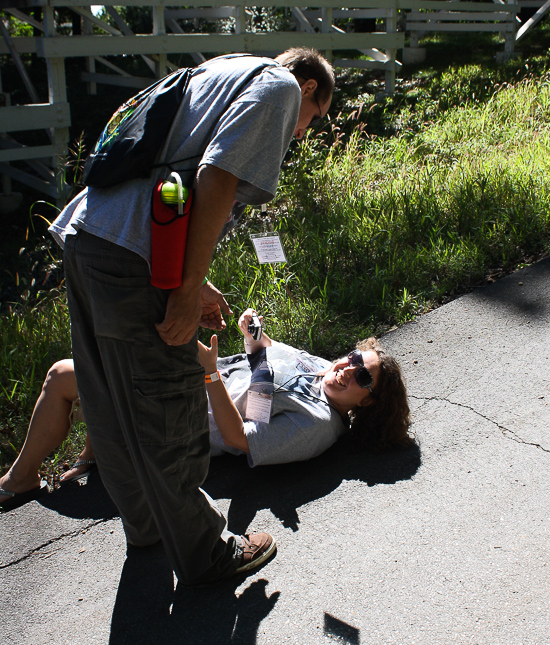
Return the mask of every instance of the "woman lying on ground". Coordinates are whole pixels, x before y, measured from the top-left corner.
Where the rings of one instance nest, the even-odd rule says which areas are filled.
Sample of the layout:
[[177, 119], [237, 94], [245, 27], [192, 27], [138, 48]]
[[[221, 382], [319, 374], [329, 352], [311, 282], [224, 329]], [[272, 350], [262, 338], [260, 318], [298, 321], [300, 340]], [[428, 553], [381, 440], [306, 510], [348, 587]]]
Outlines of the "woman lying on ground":
[[[246, 353], [221, 359], [217, 355], [217, 336], [212, 336], [210, 348], [199, 342], [199, 359], [207, 374], [211, 455], [216, 456], [225, 453], [246, 454], [250, 466], [308, 460], [324, 452], [348, 431], [360, 448], [383, 449], [408, 446], [414, 442], [408, 433], [410, 421], [406, 391], [398, 364], [394, 358], [387, 355], [373, 337], [362, 342], [348, 355], [333, 363], [270, 339], [264, 332], [257, 341], [248, 330], [254, 311], [250, 308], [239, 318], [239, 328], [243, 334]], [[25, 443], [19, 456], [7, 474], [0, 479], [0, 509], [9, 510], [37, 498], [47, 487], [41, 484], [38, 469], [43, 459], [60, 445], [69, 432], [73, 405], [78, 396], [72, 360], [57, 362], [50, 370], [34, 411]], [[74, 466], [61, 477], [62, 484], [82, 477], [95, 463], [92, 446], [87, 438], [85, 447]]]

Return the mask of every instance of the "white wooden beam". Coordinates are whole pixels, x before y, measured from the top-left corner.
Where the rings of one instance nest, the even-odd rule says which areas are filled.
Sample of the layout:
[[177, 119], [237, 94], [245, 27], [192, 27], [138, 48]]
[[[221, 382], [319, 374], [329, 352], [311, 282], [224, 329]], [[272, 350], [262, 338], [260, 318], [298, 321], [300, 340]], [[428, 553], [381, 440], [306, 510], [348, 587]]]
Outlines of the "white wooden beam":
[[550, 0], [547, 0], [543, 6], [539, 8], [536, 12], [518, 31], [516, 35], [516, 43], [520, 40], [539, 22], [550, 9]]
[[38, 104], [19, 105], [0, 108], [0, 122], [2, 125], [2, 132], [9, 132], [35, 130], [41, 128], [65, 127], [70, 125], [70, 107], [68, 103], [58, 103], [54, 104], [46, 103]]
[[184, 38], [176, 34], [168, 34], [161, 36], [141, 35], [116, 38], [105, 36], [60, 36], [56, 38], [46, 38], [38, 42], [38, 54], [47, 58], [99, 55], [134, 55], [156, 53], [189, 53], [195, 51], [209, 52], [232, 51], [280, 51], [292, 46], [314, 47], [318, 49], [324, 49], [401, 48], [404, 43], [404, 34], [380, 32], [362, 34], [352, 33], [347, 34], [329, 33], [325, 34], [298, 32], [257, 32], [240, 34], [186, 34]]
[[0, 150], [0, 163], [4, 163], [32, 159], [43, 159], [52, 158], [55, 152], [53, 145], [46, 145], [42, 146], [24, 146], [19, 148], [15, 148]]
[[39, 179], [35, 176], [5, 163], [0, 163], [0, 174], [8, 176], [25, 185], [27, 185], [55, 199], [59, 199], [59, 194], [55, 183]]

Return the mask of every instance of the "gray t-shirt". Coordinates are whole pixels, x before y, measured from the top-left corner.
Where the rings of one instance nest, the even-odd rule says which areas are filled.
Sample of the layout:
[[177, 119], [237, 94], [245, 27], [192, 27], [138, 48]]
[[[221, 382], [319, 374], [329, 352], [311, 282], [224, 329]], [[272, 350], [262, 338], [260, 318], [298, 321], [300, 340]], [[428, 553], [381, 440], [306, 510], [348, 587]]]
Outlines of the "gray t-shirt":
[[[231, 55], [212, 59], [194, 69], [189, 85], [174, 120], [164, 147], [156, 161], [170, 161], [173, 170], [180, 172], [184, 184], [190, 185], [199, 165], [209, 164], [227, 171], [239, 178], [236, 200], [248, 204], [260, 204], [273, 199], [276, 190], [281, 164], [296, 126], [301, 102], [300, 88], [295, 78], [289, 71], [272, 60], [253, 56]], [[157, 167], [150, 178], [129, 181], [109, 188], [87, 188], [74, 198], [61, 213], [49, 229], [58, 243], [63, 246], [65, 237], [81, 229], [133, 251], [150, 263], [151, 248], [150, 229], [150, 210], [153, 189], [158, 179], [168, 177], [170, 169]], [[269, 64], [245, 86], [235, 99], [231, 100], [245, 78], [264, 63]]]
[[[331, 362], [275, 341], [271, 347], [266, 348], [266, 357], [270, 374], [264, 378], [272, 384], [273, 397], [270, 423], [246, 420], [247, 393], [251, 384], [252, 376], [249, 361], [244, 354], [218, 360], [218, 366], [225, 386], [244, 420], [244, 428], [250, 451], [248, 461], [250, 466], [285, 463], [310, 459], [327, 450], [348, 428], [339, 413], [329, 405], [320, 380], [316, 375], [330, 367]], [[228, 447], [224, 443], [209, 406], [211, 454], [215, 456], [228, 452], [232, 454], [242, 454], [239, 450]]]

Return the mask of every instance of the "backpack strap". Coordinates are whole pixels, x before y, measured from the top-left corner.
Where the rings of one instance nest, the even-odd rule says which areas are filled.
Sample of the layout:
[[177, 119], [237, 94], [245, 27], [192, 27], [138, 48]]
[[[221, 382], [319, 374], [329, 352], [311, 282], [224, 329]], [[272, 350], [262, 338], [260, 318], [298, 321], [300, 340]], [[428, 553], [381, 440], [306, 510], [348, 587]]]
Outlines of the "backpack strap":
[[[258, 76], [268, 67], [280, 66], [278, 62], [273, 61], [271, 62], [263, 62], [257, 67], [250, 71], [243, 79], [231, 95], [225, 108], [211, 128], [208, 134], [208, 140], [209, 142], [219, 122], [252, 79]], [[181, 163], [202, 157], [205, 151], [204, 149], [201, 153], [188, 157], [167, 162], [160, 162], [153, 165], [153, 168], [166, 167], [173, 171], [172, 165]], [[228, 54], [219, 58], [232, 58], [253, 56], [250, 54]], [[183, 170], [193, 170], [193, 168]], [[193, 68], [190, 73], [193, 74]]]

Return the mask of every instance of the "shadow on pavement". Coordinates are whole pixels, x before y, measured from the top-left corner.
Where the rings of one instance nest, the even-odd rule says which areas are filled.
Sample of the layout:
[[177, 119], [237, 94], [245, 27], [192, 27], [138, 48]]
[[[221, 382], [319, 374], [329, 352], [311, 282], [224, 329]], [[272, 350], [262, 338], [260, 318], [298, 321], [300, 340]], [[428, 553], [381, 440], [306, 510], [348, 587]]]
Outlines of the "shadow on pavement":
[[41, 505], [62, 515], [78, 519], [107, 519], [118, 515], [118, 511], [103, 485], [98, 470], [94, 469], [89, 473], [85, 484], [81, 484], [77, 481], [69, 483], [42, 497], [38, 500]]
[[[384, 454], [350, 453], [340, 442], [317, 458], [308, 461], [281, 465], [249, 468], [245, 457], [234, 457], [229, 455], [212, 459], [209, 474], [203, 488], [213, 499], [230, 498], [231, 503], [227, 519], [229, 529], [238, 535], [245, 532], [259, 510], [268, 509], [287, 527], [297, 532], [300, 523], [297, 508], [313, 500], [324, 497], [337, 488], [345, 480], [363, 481], [369, 486], [380, 484], [392, 484], [398, 481], [411, 478], [416, 472], [421, 463], [420, 449], [416, 446], [406, 450]], [[103, 485], [97, 470], [92, 470], [84, 485], [75, 482], [62, 487], [38, 500], [41, 505], [62, 515], [79, 519], [105, 519], [118, 516], [118, 512]]]
[[522, 318], [547, 321], [549, 316], [549, 309], [546, 289], [538, 287], [539, 280], [541, 286], [547, 282], [550, 271], [550, 258], [546, 258], [529, 267], [527, 274], [519, 272], [498, 281], [487, 287], [484, 287], [473, 292], [473, 298], [488, 301], [496, 301], [505, 306], [511, 315]]
[[360, 630], [336, 618], [330, 614], [325, 612], [324, 621], [324, 632], [326, 636], [334, 638], [340, 642], [352, 645], [359, 645], [360, 641]]
[[[161, 543], [145, 549], [129, 549], [122, 573], [112, 618], [110, 645], [134, 645], [139, 642], [190, 642], [207, 645], [237, 643], [255, 643], [259, 625], [272, 610], [279, 598], [279, 592], [266, 596], [267, 579], [254, 580], [237, 598], [235, 590], [243, 581], [239, 578], [199, 589], [178, 586], [175, 593], [173, 572]], [[307, 462], [251, 469], [247, 465], [246, 458], [226, 456], [213, 459], [208, 477], [203, 488], [214, 498], [232, 498], [227, 522], [231, 531], [243, 534], [259, 509], [269, 508], [285, 525], [297, 530], [300, 522], [297, 510], [301, 505], [329, 494], [345, 480], [360, 480], [370, 486], [393, 483], [413, 477], [421, 463], [420, 450], [417, 445], [405, 451], [382, 454], [352, 454], [341, 445], [337, 445], [317, 458]], [[324, 632], [352, 644], [359, 642], [356, 629], [327, 615]]]
[[201, 644], [255, 643], [259, 624], [272, 610], [280, 595], [276, 591], [270, 597], [266, 596], [267, 579], [253, 581], [238, 598], [234, 591], [242, 582], [242, 578], [199, 589], [178, 586], [174, 592], [173, 572], [161, 543], [144, 549], [129, 549], [120, 580], [111, 623], [110, 645], [134, 645], [138, 643], [163, 643], [190, 642]]
[[297, 509], [310, 501], [324, 497], [333, 491], [345, 480], [363, 481], [369, 486], [380, 484], [393, 484], [401, 480], [410, 479], [417, 471], [421, 463], [420, 447], [415, 446], [403, 451], [397, 451], [385, 454], [351, 453], [340, 443], [313, 460], [283, 465], [248, 468], [245, 457], [222, 456], [214, 458], [211, 463], [209, 475], [203, 487], [213, 499], [226, 498], [231, 499], [227, 520], [229, 530], [237, 534], [245, 532], [259, 510], [268, 509], [287, 527], [295, 531], [299, 528], [300, 520]]

